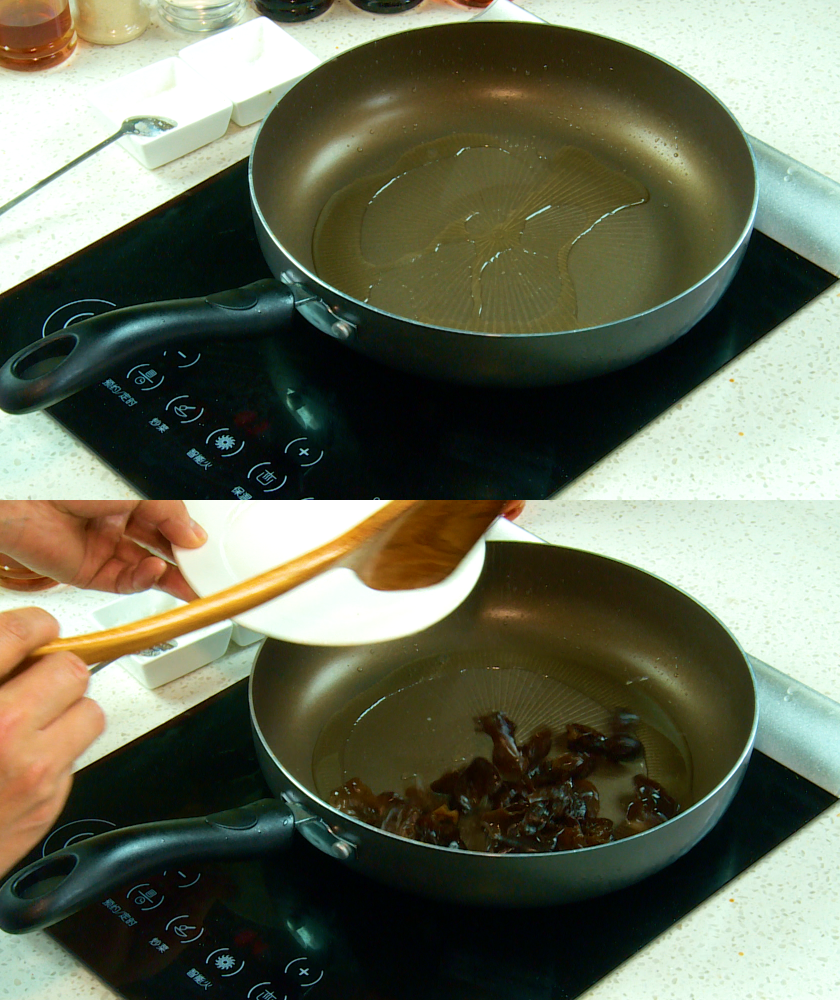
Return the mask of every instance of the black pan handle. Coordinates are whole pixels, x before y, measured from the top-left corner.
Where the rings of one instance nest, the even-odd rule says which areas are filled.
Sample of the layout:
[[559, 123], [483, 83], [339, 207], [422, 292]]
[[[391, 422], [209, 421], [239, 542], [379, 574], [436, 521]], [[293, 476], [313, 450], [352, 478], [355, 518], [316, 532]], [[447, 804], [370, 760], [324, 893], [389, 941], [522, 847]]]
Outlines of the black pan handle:
[[101, 314], [72, 325], [22, 349], [0, 366], [0, 408], [10, 413], [22, 414], [50, 406], [111, 374], [122, 375], [126, 365], [151, 351], [162, 350], [187, 341], [215, 337], [254, 337], [273, 333], [288, 324], [294, 311], [294, 296], [284, 283], [273, 279], [262, 279], [254, 283], [207, 296], [131, 306]]
[[283, 849], [291, 844], [295, 822], [291, 809], [273, 798], [208, 816], [145, 824], [109, 831], [50, 854], [15, 873], [0, 888], [0, 929], [8, 933], [21, 933], [50, 926], [105, 896], [134, 877], [178, 863], [251, 857]]

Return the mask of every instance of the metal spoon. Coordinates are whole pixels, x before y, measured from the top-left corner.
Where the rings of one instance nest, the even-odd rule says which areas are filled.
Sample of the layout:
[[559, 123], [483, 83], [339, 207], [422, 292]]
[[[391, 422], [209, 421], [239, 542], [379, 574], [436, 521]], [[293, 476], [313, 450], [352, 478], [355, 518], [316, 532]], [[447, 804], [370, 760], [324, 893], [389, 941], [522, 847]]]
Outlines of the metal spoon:
[[174, 121], [163, 117], [137, 116], [125, 119], [116, 132], [10, 201], [0, 207], [0, 216], [25, 199], [113, 142], [126, 135], [134, 135], [146, 138], [152, 138], [172, 129], [178, 124]]

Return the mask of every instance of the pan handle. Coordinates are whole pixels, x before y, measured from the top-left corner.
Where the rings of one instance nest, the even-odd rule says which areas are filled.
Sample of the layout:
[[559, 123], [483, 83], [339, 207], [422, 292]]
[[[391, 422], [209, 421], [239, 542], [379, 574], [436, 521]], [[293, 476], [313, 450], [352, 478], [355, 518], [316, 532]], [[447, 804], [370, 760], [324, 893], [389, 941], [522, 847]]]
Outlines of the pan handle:
[[291, 810], [283, 803], [272, 798], [204, 817], [172, 820], [117, 829], [79, 842], [41, 858], [11, 876], [0, 888], [0, 929], [8, 933], [21, 933], [50, 926], [95, 902], [136, 876], [180, 862], [242, 858], [280, 850], [291, 844], [295, 821]]
[[269, 334], [288, 324], [294, 311], [294, 296], [284, 283], [268, 278], [251, 284], [206, 296], [130, 306], [88, 318], [23, 348], [0, 367], [0, 408], [10, 413], [22, 414], [50, 406], [111, 374], [122, 375], [126, 365], [151, 351], [162, 350], [190, 340], [211, 337], [254, 337]]

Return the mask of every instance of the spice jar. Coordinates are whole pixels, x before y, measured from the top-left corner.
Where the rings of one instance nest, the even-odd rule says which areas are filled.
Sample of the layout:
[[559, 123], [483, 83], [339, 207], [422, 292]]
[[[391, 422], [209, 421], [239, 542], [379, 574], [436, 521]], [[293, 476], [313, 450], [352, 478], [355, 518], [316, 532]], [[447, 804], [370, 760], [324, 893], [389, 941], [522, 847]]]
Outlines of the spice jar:
[[150, 22], [149, 10], [143, 0], [73, 0], [76, 28], [79, 36], [91, 43], [109, 45], [125, 43], [139, 36], [148, 26]]

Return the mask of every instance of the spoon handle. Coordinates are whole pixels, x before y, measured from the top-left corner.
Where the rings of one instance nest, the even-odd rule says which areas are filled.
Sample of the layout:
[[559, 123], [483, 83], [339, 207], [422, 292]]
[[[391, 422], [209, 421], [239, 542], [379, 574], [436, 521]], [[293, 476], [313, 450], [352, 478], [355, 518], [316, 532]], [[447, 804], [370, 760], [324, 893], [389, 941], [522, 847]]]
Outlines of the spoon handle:
[[0, 215], [1, 215], [44, 187], [48, 184], [98, 152], [125, 134], [125, 130], [121, 127], [119, 130], [31, 187], [0, 207]]

